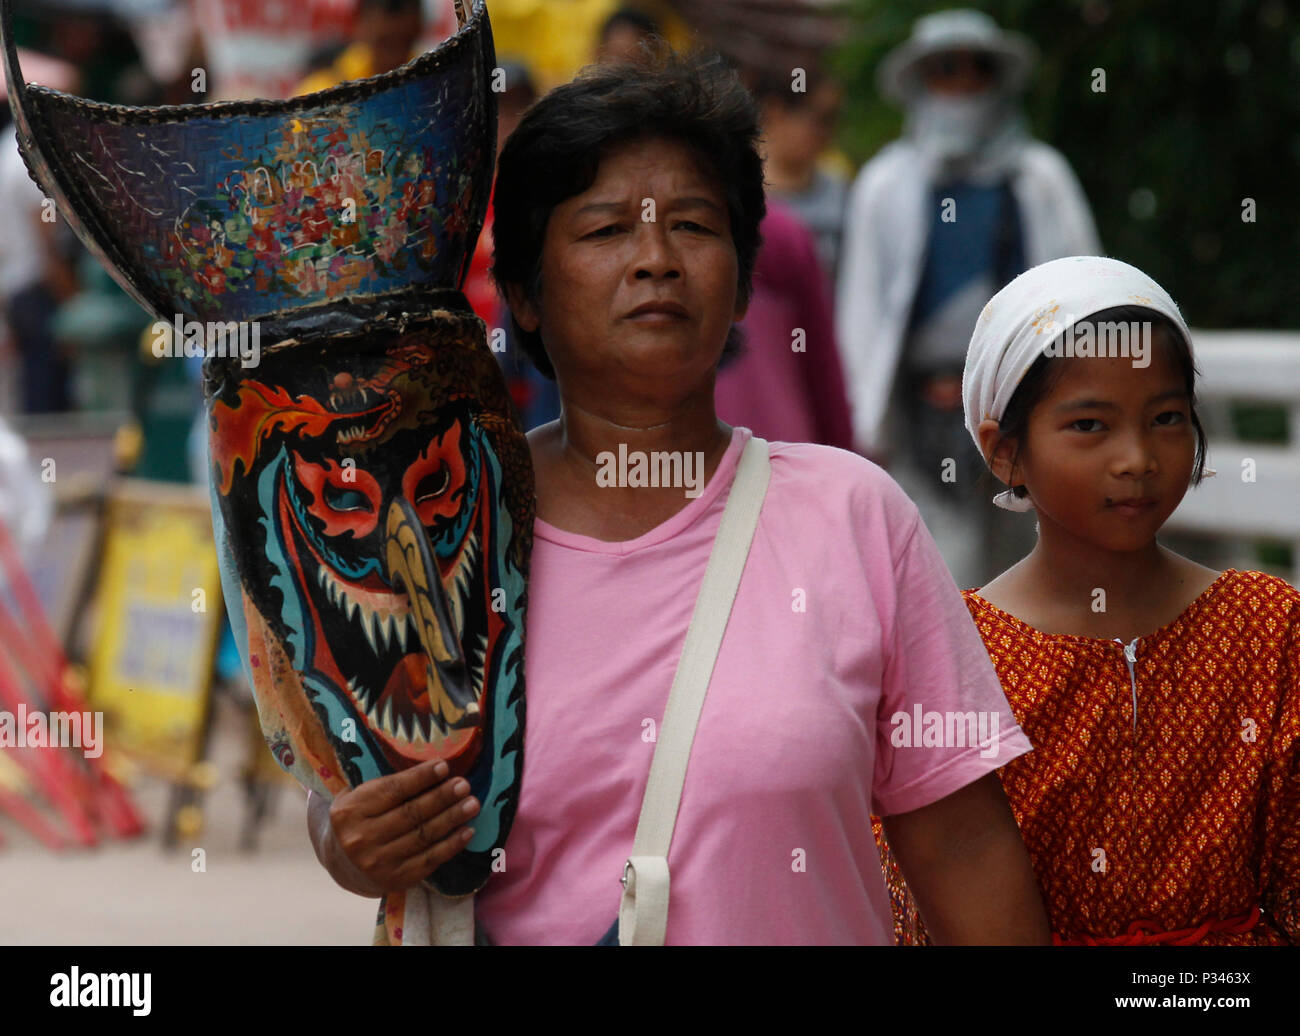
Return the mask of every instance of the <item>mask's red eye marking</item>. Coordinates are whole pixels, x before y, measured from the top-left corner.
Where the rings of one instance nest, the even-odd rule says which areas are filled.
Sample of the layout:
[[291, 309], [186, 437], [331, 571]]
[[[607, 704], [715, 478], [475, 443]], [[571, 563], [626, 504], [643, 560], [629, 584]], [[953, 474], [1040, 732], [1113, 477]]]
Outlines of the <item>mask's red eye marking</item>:
[[458, 494], [466, 482], [465, 465], [460, 446], [462, 435], [461, 425], [457, 423], [452, 425], [440, 438], [433, 440], [407, 470], [403, 477], [402, 490], [404, 496], [412, 502], [422, 523], [431, 527], [437, 518], [452, 518], [459, 512], [462, 502]]
[[378, 518], [382, 496], [378, 482], [361, 468], [345, 467], [329, 459], [324, 466], [305, 460], [295, 450], [294, 455], [295, 478], [313, 497], [307, 507], [308, 512], [321, 521], [326, 535], [337, 536], [350, 533], [359, 540], [373, 532]]

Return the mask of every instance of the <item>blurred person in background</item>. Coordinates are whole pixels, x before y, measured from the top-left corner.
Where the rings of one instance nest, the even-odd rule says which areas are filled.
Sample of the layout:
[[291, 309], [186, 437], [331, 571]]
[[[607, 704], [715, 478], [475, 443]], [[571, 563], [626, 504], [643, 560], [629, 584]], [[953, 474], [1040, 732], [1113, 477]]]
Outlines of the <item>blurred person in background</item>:
[[884, 463], [918, 505], [960, 587], [976, 586], [1018, 559], [1033, 545], [1031, 523], [997, 520], [974, 484], [984, 469], [963, 427], [961, 380], [967, 345], [983, 306], [1000, 288], [1029, 267], [1063, 256], [1097, 254], [1100, 246], [1087, 200], [1063, 155], [1027, 134], [1020, 98], [1037, 55], [1034, 46], [1021, 35], [1002, 31], [988, 15], [972, 10], [952, 10], [918, 19], [911, 37], [888, 55], [876, 73], [880, 93], [905, 107], [904, 136], [881, 150], [861, 171], [850, 194], [836, 298], [836, 325], [848, 378], [858, 448]]
[[329, 88], [346, 81], [365, 78], [394, 70], [418, 55], [425, 26], [422, 0], [359, 0], [355, 42], [345, 48], [332, 64], [307, 76], [298, 87], [297, 94], [310, 93]]
[[795, 211], [769, 194], [766, 215], [760, 225], [762, 240], [755, 265], [750, 306], [739, 326], [743, 345], [737, 356], [723, 359], [716, 378], [715, 397], [718, 416], [726, 423], [750, 428], [757, 435], [775, 441], [818, 443], [853, 450], [852, 422], [834, 331], [833, 308], [813, 237]]
[[0, 239], [0, 293], [19, 361], [19, 395], [21, 409], [27, 413], [62, 412], [73, 408], [73, 398], [70, 365], [55, 342], [53, 324], [59, 305], [77, 293], [77, 283], [68, 242], [64, 239], [52, 203], [47, 204], [43, 191], [31, 180], [18, 148], [13, 125], [0, 133], [0, 209], [5, 215], [5, 233]]
[[839, 171], [820, 161], [830, 145], [843, 96], [842, 88], [812, 64], [804, 68], [803, 90], [793, 90], [792, 74], [767, 73], [758, 77], [753, 92], [760, 105], [764, 135], [762, 144], [769, 195], [774, 195], [791, 207], [814, 236], [818, 257], [828, 279], [829, 295], [833, 298], [849, 183]]
[[633, 7], [622, 7], [609, 16], [602, 26], [597, 42], [595, 62], [601, 64], [626, 61], [635, 63], [644, 61], [646, 56], [643, 46], [650, 40], [662, 35], [657, 22], [645, 12]]
[[[85, 390], [102, 384], [104, 376], [124, 368], [128, 354], [112, 357], [95, 353], [95, 343], [64, 334], [64, 317], [85, 292], [86, 286], [76, 271], [86, 254], [65, 222], [30, 177], [18, 151], [12, 127], [0, 137], [0, 210], [7, 214], [6, 233], [0, 241], [0, 297], [20, 361], [20, 408], [28, 413], [63, 412], [85, 404]], [[141, 65], [140, 54], [123, 22], [109, 12], [74, 10], [55, 4], [39, 9], [15, 26], [16, 38], [35, 48], [28, 64], [50, 87], [108, 103], [133, 104], [148, 100], [156, 86]]]

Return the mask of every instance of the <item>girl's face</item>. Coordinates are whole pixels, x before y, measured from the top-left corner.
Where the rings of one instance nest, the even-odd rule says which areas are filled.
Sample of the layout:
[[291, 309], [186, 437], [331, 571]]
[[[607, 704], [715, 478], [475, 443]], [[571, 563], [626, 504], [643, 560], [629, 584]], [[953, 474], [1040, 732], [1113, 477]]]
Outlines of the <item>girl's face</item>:
[[[649, 139], [629, 143], [603, 159], [592, 187], [554, 207], [543, 242], [540, 300], [536, 305], [513, 292], [516, 319], [525, 330], [539, 329], [565, 393], [603, 396], [624, 385], [638, 394], [685, 395], [713, 377], [731, 324], [742, 317], [747, 306], [738, 299], [738, 263], [723, 189], [699, 169], [688, 148], [675, 140]], [[668, 306], [668, 311], [637, 312], [647, 305]]]
[[1172, 349], [1162, 333], [1154, 330], [1150, 364], [1136, 369], [1128, 357], [1057, 359], [1065, 366], [1054, 386], [1032, 409], [1011, 484], [1026, 484], [1042, 526], [1055, 526], [1081, 540], [1110, 551], [1132, 551], [1148, 546], [1188, 489], [1194, 465], [1196, 442], [1189, 401]]

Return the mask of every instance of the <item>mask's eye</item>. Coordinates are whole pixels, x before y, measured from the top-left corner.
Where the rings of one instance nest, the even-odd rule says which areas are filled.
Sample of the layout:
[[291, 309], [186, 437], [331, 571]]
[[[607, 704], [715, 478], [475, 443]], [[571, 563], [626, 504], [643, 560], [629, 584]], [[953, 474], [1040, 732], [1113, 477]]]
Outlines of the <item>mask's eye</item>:
[[330, 508], [338, 512], [359, 511], [370, 513], [373, 509], [371, 502], [366, 495], [354, 489], [343, 489], [326, 483], [323, 488], [324, 498]]
[[444, 463], [438, 471], [424, 476], [417, 485], [414, 495], [414, 502], [418, 504], [441, 495], [447, 490], [450, 482], [450, 470]]

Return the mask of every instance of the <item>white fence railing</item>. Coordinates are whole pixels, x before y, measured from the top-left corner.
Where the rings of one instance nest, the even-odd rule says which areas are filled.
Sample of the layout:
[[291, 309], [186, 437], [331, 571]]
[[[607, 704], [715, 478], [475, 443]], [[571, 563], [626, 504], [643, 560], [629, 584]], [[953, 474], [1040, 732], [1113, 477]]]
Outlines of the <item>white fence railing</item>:
[[[1291, 545], [1293, 569], [1285, 574], [1293, 584], [1300, 585], [1300, 333], [1255, 331], [1193, 331], [1194, 352], [1201, 374], [1197, 393], [1208, 415], [1232, 403], [1261, 403], [1284, 407], [1288, 412], [1288, 442], [1284, 444], [1243, 443], [1228, 437], [1229, 429], [1207, 426], [1210, 447], [1208, 465], [1218, 474], [1190, 490], [1168, 523], [1168, 529], [1241, 541], [1264, 539], [1280, 541]], [[1249, 556], [1233, 561], [1235, 566], [1259, 567]]]

